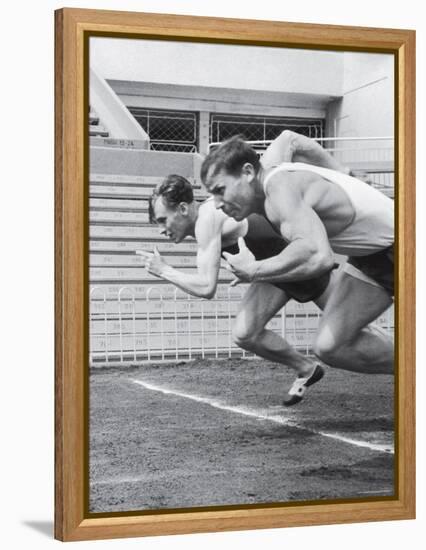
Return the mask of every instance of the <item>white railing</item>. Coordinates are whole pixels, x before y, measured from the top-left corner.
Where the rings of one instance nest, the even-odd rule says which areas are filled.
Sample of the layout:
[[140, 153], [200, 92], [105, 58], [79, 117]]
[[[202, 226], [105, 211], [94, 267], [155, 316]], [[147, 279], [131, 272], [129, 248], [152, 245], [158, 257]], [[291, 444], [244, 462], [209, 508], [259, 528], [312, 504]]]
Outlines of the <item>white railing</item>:
[[[91, 288], [90, 297], [90, 365], [124, 365], [147, 362], [176, 361], [206, 358], [253, 357], [253, 355], [237, 347], [232, 338], [233, 319], [244, 292], [243, 288], [222, 288], [215, 299], [208, 301], [192, 297], [173, 287], [166, 294], [154, 286], [146, 289], [144, 294], [136, 292], [133, 287], [122, 286], [116, 295], [108, 294], [105, 288], [99, 286]], [[301, 304], [291, 301], [279, 314], [270, 321], [268, 328], [279, 334], [298, 350], [306, 354], [311, 354], [312, 345], [320, 318], [320, 312], [314, 304]], [[391, 308], [377, 322], [389, 331], [393, 331], [393, 309]]]
[[[360, 178], [362, 174], [368, 175], [368, 181], [375, 187], [389, 196], [393, 197], [394, 191], [394, 138], [389, 136], [374, 136], [372, 137], [339, 137], [313, 138], [319, 143], [344, 166], [353, 170], [356, 176]], [[266, 141], [247, 141], [261, 156], [265, 150], [272, 142], [270, 139]], [[209, 144], [209, 149], [219, 146], [219, 142]]]
[[367, 171], [394, 172], [394, 141], [393, 137], [365, 137], [353, 138], [343, 137], [341, 138], [324, 138], [316, 140], [343, 164], [347, 164], [355, 168], [364, 169]]
[[[393, 170], [394, 154], [394, 138], [390, 136], [374, 136], [372, 137], [339, 137], [311, 138], [321, 144], [329, 152], [335, 156], [341, 161], [349, 164], [358, 163], [370, 163], [382, 162], [389, 163], [387, 168]], [[272, 139], [263, 141], [247, 141], [251, 146], [261, 154], [272, 142]], [[220, 142], [209, 143], [209, 150], [219, 146]]]
[[[370, 143], [370, 144], [376, 142], [381, 143], [384, 148], [390, 147], [393, 143], [394, 139], [392, 136], [382, 136], [360, 137], [349, 137], [314, 137], [310, 138], [322, 144], [341, 144], [355, 143], [363, 147]], [[275, 140], [261, 140], [253, 141], [247, 140], [245, 141], [255, 149], [264, 150]], [[211, 142], [209, 145], [209, 149], [220, 146], [222, 142]], [[332, 145], [332, 148], [336, 146]]]

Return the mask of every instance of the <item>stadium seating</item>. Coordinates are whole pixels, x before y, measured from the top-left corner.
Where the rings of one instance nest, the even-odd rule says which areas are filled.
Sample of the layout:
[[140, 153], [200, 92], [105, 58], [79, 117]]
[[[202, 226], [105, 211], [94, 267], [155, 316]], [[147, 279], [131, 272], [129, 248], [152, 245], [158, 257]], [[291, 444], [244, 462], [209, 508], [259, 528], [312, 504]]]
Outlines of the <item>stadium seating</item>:
[[197, 179], [201, 160], [198, 154], [148, 151], [138, 148], [133, 140], [115, 140], [105, 136], [101, 139], [93, 128], [100, 124], [94, 115], [91, 125], [89, 192], [89, 271], [90, 293], [90, 351], [93, 364], [160, 358], [187, 356], [197, 353], [219, 356], [233, 347], [229, 332], [230, 324], [242, 291], [238, 289], [230, 295], [228, 284], [231, 279], [230, 273], [221, 268], [218, 298], [211, 302], [191, 298], [163, 280], [151, 275], [144, 269], [141, 257], [134, 253], [138, 249], [152, 250], [155, 245], [169, 264], [185, 271], [194, 271], [197, 247], [194, 239], [187, 238], [182, 244], [176, 245], [160, 235], [158, 227], [148, 222], [148, 199], [154, 187], [168, 174], [177, 173], [186, 177], [193, 185], [197, 200], [204, 200], [206, 195]]

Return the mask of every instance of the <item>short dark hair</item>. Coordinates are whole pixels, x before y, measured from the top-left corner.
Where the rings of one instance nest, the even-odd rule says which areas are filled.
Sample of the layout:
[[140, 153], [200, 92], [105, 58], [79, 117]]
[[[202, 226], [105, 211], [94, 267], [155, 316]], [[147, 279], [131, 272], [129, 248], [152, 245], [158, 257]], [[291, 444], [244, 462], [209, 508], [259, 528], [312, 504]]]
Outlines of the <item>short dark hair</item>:
[[218, 147], [210, 152], [204, 160], [201, 167], [201, 181], [206, 184], [207, 175], [211, 167], [215, 167], [211, 175], [215, 177], [223, 168], [228, 174], [238, 176], [244, 164], [248, 163], [252, 164], [257, 174], [260, 167], [260, 162], [259, 157], [255, 150], [248, 144], [241, 135], [236, 135], [225, 141]]
[[171, 174], [164, 179], [154, 190], [149, 200], [149, 217], [150, 223], [155, 223], [154, 203], [161, 196], [169, 208], [176, 208], [181, 202], [192, 203], [194, 199], [193, 189], [191, 183], [185, 178], [179, 175]]

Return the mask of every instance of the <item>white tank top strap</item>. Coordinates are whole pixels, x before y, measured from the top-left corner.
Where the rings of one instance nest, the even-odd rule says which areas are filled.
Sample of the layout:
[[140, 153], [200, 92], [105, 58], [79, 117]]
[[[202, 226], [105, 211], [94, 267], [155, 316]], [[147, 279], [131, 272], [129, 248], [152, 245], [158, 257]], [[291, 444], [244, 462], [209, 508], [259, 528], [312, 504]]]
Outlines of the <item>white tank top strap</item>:
[[266, 191], [266, 187], [269, 182], [277, 173], [285, 171], [294, 171], [295, 169], [295, 163], [288, 162], [284, 162], [267, 173], [265, 179], [264, 177], [263, 186], [264, 191]]

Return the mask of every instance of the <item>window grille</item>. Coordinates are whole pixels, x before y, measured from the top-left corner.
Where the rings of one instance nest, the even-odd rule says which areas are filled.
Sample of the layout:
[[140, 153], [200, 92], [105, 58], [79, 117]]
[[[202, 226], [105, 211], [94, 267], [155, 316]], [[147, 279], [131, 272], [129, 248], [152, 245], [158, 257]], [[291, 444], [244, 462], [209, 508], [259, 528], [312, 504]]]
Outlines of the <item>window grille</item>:
[[182, 111], [143, 109], [139, 107], [128, 107], [131, 113], [149, 136], [150, 140], [150, 146], [152, 150], [161, 151], [196, 152], [198, 145], [198, 117], [196, 112]]
[[249, 115], [232, 115], [228, 114], [212, 113], [210, 116], [210, 143], [214, 143], [221, 142], [237, 134], [242, 134], [247, 141], [266, 141], [275, 139], [283, 130], [289, 129], [312, 138], [321, 138], [324, 134], [324, 120], [320, 119], [306, 119], [290, 117], [257, 116]]

